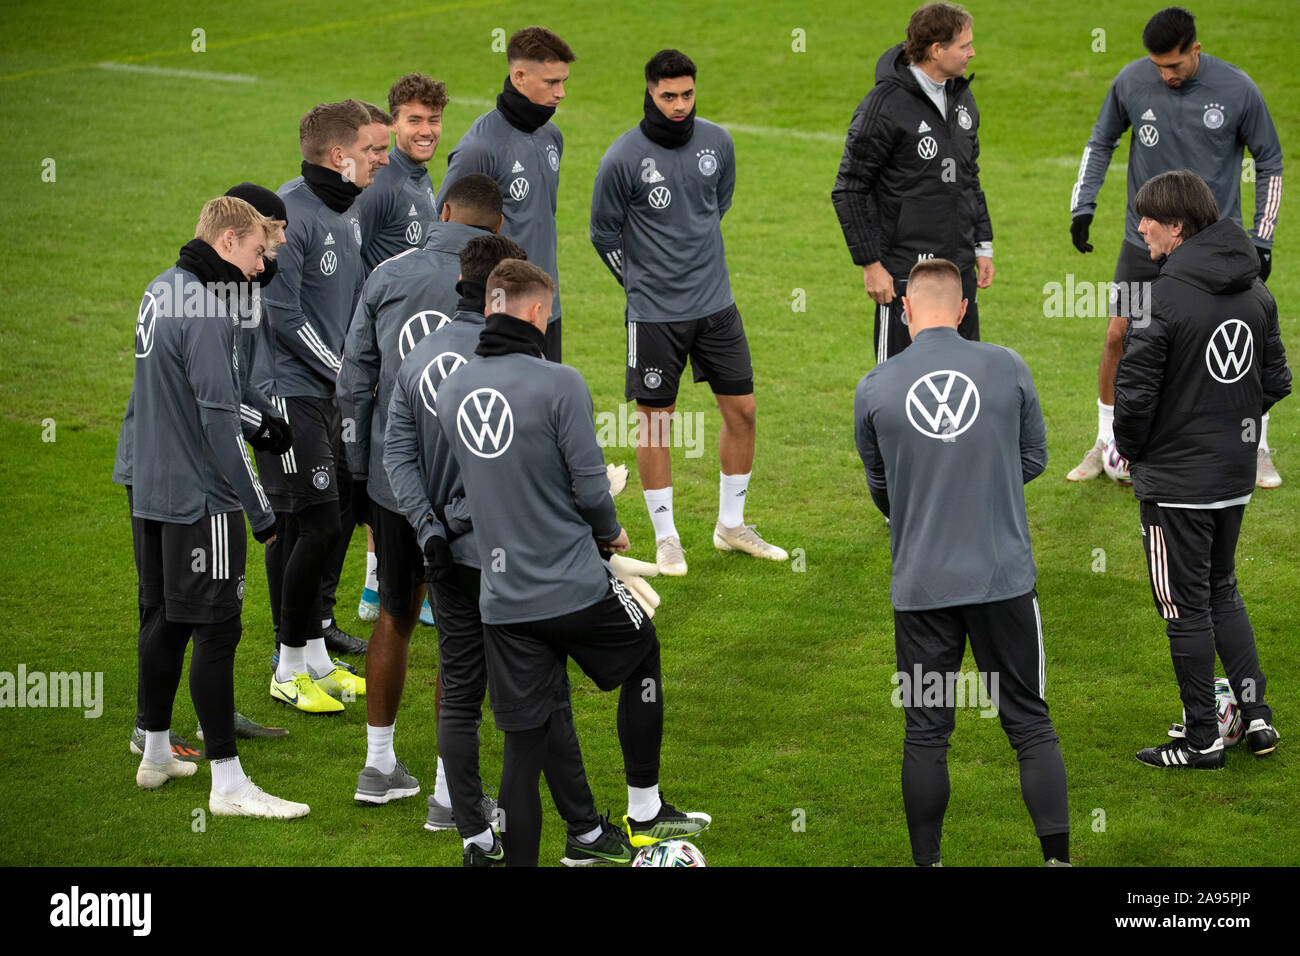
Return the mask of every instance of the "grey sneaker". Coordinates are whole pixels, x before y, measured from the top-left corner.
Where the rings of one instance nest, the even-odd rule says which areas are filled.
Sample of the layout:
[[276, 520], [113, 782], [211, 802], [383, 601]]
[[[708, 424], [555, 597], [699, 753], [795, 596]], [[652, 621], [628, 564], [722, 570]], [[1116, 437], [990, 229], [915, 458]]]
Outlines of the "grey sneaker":
[[757, 557], [783, 562], [789, 558], [786, 551], [765, 541], [756, 533], [754, 525], [743, 525], [733, 528], [727, 528], [716, 522], [713, 538], [713, 544], [719, 551], [739, 551]]
[[1069, 472], [1066, 477], [1067, 481], [1076, 482], [1094, 479], [1101, 475], [1104, 470], [1103, 460], [1105, 451], [1105, 443], [1098, 439], [1096, 443], [1085, 456], [1079, 465]]
[[680, 540], [678, 536], [669, 536], [657, 542], [656, 563], [661, 574], [672, 576], [685, 576], [688, 570]]
[[1257, 477], [1256, 484], [1259, 488], [1268, 489], [1279, 487], [1282, 482], [1281, 478], [1271, 459], [1271, 450], [1260, 447], [1257, 454]]
[[625, 815], [623, 819], [632, 847], [640, 847], [649, 846], [664, 840], [689, 838], [708, 829], [712, 821], [710, 814], [699, 812], [682, 812], [663, 800], [660, 793], [661, 806], [657, 815], [651, 820], [641, 821], [635, 820]]
[[[428, 798], [428, 813], [424, 828], [430, 831], [452, 830], [456, 828], [455, 818], [451, 807], [444, 805], [437, 801], [434, 795], [430, 794]], [[480, 805], [482, 814], [493, 830], [499, 830], [498, 807], [497, 801], [485, 791], [481, 797]]]
[[402, 761], [397, 760], [394, 770], [386, 775], [372, 766], [366, 766], [360, 774], [354, 798], [358, 803], [381, 805], [393, 800], [417, 795], [420, 791], [419, 781], [410, 774]]

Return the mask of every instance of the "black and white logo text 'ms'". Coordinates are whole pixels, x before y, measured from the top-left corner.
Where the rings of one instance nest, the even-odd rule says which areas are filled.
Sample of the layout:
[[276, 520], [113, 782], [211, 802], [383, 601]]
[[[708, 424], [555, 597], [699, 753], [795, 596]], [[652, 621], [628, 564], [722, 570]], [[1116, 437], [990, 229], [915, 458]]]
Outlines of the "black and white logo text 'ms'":
[[961, 372], [950, 370], [936, 370], [920, 377], [909, 388], [906, 398], [906, 412], [909, 422], [924, 436], [950, 442], [970, 428], [978, 416], [980, 408], [979, 392], [970, 378]]
[[123, 893], [82, 893], [77, 885], [73, 885], [68, 893], [55, 893], [50, 900], [51, 905], [50, 924], [54, 927], [74, 928], [99, 927], [131, 927], [134, 936], [149, 936], [151, 929], [152, 893], [145, 892]]

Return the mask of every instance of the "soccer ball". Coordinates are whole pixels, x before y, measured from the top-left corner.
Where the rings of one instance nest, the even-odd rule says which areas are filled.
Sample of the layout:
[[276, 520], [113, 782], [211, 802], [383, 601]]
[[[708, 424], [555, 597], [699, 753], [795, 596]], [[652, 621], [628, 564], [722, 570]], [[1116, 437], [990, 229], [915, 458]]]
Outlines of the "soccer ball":
[[1238, 704], [1229, 682], [1226, 678], [1215, 678], [1216, 710], [1220, 733], [1226, 748], [1235, 745], [1244, 737], [1245, 724], [1242, 718]]
[[671, 840], [657, 843], [639, 850], [632, 862], [632, 867], [703, 867], [707, 866], [704, 856], [696, 846], [686, 840]]
[[1114, 439], [1111, 439], [1105, 447], [1103, 458], [1103, 467], [1106, 475], [1117, 482], [1126, 483], [1131, 482], [1129, 462], [1118, 453]]
[[[1215, 681], [1215, 708], [1219, 731], [1226, 747], [1234, 746], [1242, 740], [1246, 728], [1237, 701], [1227, 678], [1217, 677]], [[1186, 718], [1184, 709], [1182, 720], [1185, 725]]]

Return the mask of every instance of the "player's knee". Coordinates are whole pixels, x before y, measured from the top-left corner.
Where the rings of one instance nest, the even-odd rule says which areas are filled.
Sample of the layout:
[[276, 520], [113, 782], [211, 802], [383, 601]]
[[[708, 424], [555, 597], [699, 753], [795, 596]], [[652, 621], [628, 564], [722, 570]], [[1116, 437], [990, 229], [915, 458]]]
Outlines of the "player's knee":
[[1236, 611], [1244, 607], [1244, 602], [1240, 594], [1234, 574], [1228, 580], [1211, 585], [1210, 608], [1212, 613], [1220, 613]]
[[1004, 724], [1004, 730], [1011, 746], [1015, 752], [1019, 761], [1033, 758], [1042, 746], [1059, 746], [1059, 738], [1049, 717], [1044, 713], [1040, 717], [1011, 726]]
[[1112, 316], [1109, 320], [1106, 333], [1105, 345], [1106, 351], [1118, 354], [1122, 352], [1123, 338], [1127, 324], [1127, 319], [1123, 317]]

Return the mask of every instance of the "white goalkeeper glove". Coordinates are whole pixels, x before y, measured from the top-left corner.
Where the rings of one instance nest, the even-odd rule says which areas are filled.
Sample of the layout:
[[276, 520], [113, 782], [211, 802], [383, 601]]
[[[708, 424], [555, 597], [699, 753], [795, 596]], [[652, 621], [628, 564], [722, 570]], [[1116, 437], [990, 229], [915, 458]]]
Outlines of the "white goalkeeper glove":
[[611, 497], [615, 497], [623, 491], [626, 485], [628, 474], [628, 467], [622, 464], [618, 465], [610, 464], [607, 467], [607, 476], [609, 481]]
[[629, 558], [619, 554], [611, 554], [608, 559], [611, 568], [619, 580], [632, 595], [650, 618], [654, 616], [655, 610], [661, 603], [660, 597], [645, 579], [659, 575], [658, 565]]

